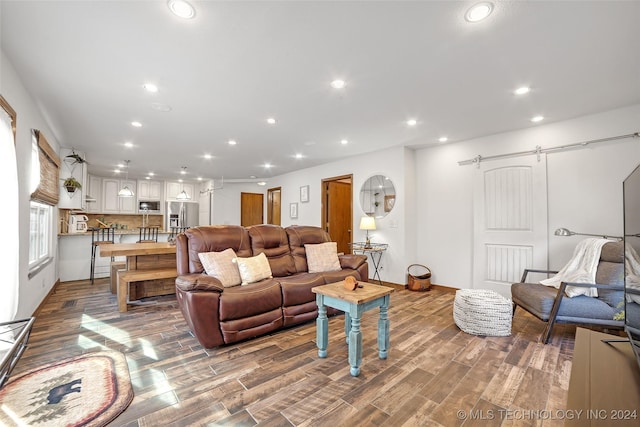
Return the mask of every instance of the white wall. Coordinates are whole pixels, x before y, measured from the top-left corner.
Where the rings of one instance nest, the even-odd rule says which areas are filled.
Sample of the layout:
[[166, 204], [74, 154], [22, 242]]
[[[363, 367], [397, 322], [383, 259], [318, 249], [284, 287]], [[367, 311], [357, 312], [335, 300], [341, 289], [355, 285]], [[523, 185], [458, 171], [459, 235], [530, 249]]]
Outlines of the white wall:
[[[405, 283], [406, 268], [413, 260], [414, 251], [407, 251], [407, 233], [413, 229], [413, 214], [406, 211], [405, 205], [407, 198], [405, 179], [411, 178], [413, 158], [412, 152], [401, 147], [393, 148], [345, 159], [335, 162], [275, 177], [268, 180], [267, 187], [282, 187], [282, 225], [286, 227], [293, 224], [321, 226], [321, 183], [323, 179], [353, 174], [353, 218], [352, 231], [353, 241], [365, 241], [365, 232], [358, 229], [361, 216], [365, 215], [360, 205], [359, 196], [360, 188], [369, 177], [380, 174], [389, 177], [393, 182], [396, 192], [396, 202], [392, 211], [385, 217], [376, 219], [376, 230], [369, 233], [372, 242], [389, 244], [388, 250], [383, 256], [381, 264], [383, 268], [380, 274], [382, 280], [397, 283]], [[309, 203], [301, 203], [299, 199], [300, 186], [309, 185]], [[289, 203], [298, 202], [298, 219], [289, 219]]]
[[[467, 141], [418, 150], [416, 154], [416, 169], [417, 207], [420, 217], [417, 228], [417, 258], [426, 262], [432, 269], [434, 283], [460, 288], [471, 288], [473, 263], [473, 220], [472, 191], [473, 165], [459, 166], [458, 161], [470, 159], [478, 155], [487, 156], [534, 149], [538, 144], [542, 149], [584, 141], [633, 133], [640, 130], [640, 104], [629, 107], [564, 121]], [[629, 139], [597, 144], [561, 152], [547, 154], [549, 268], [558, 269], [566, 263], [580, 237], [558, 237], [553, 235], [555, 228], [564, 227], [580, 232], [622, 236], [622, 181], [640, 163], [640, 138]]]
[[[16, 151], [18, 167], [19, 193], [19, 242], [7, 242], [9, 250], [19, 250], [19, 271], [20, 283], [18, 307], [16, 318], [24, 318], [32, 315], [35, 310], [53, 286], [58, 278], [57, 255], [57, 243], [56, 233], [52, 233], [53, 253], [56, 259], [32, 278], [28, 279], [29, 229], [29, 208], [30, 196], [28, 186], [30, 171], [31, 139], [31, 129], [35, 128], [43, 132], [52, 148], [59, 153], [59, 144], [55, 136], [40, 113], [35, 102], [27, 91], [4, 52], [0, 52], [0, 92], [16, 112]], [[57, 231], [58, 211], [55, 207], [52, 227]], [[6, 227], [13, 227], [13, 224], [2, 224]]]

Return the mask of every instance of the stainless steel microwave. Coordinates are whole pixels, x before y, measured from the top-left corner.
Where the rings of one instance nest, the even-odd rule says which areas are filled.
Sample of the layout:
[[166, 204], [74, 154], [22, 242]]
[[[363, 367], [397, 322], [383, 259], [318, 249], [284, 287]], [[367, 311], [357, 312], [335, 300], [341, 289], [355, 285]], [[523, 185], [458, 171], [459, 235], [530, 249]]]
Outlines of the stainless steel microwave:
[[139, 213], [160, 213], [161, 208], [160, 201], [139, 201]]

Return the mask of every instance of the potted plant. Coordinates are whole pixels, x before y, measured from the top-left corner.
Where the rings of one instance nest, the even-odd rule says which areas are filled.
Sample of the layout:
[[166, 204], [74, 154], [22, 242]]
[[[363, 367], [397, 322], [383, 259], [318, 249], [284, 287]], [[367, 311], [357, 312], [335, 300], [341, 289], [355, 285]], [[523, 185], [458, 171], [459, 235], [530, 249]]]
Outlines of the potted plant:
[[72, 176], [65, 179], [63, 185], [66, 189], [68, 193], [74, 193], [77, 189], [81, 189], [82, 187], [81, 183], [78, 181]]

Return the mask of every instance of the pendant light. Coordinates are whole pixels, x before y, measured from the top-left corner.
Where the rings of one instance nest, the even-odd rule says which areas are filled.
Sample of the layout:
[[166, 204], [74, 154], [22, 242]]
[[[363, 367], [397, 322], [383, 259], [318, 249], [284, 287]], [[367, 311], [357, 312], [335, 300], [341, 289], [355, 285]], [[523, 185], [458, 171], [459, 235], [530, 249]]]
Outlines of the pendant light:
[[[184, 186], [182, 183], [182, 190], [176, 197], [177, 200], [190, 200], [191, 198], [189, 194], [184, 190]], [[186, 166], [182, 166], [182, 170], [181, 173], [182, 175], [186, 175]], [[181, 180], [180, 180], [181, 182], [183, 181]]]
[[[133, 197], [134, 195], [133, 191], [125, 183], [124, 187], [118, 192], [118, 197]], [[126, 179], [128, 182], [128, 172], [130, 160], [125, 160], [126, 166]]]

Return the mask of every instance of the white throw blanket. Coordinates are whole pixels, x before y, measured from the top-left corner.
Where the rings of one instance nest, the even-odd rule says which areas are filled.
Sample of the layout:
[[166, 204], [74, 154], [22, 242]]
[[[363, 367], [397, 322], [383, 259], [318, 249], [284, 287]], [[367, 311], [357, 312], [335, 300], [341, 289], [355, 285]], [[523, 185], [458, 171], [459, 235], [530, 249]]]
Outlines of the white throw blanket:
[[[544, 285], [559, 288], [561, 282], [586, 283], [595, 283], [596, 273], [602, 246], [610, 240], [598, 238], [587, 238], [578, 243], [570, 260], [558, 273], [549, 279], [541, 280], [540, 283]], [[598, 297], [597, 288], [587, 288], [567, 286], [564, 293], [569, 297], [584, 295], [594, 297]]]

